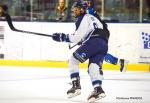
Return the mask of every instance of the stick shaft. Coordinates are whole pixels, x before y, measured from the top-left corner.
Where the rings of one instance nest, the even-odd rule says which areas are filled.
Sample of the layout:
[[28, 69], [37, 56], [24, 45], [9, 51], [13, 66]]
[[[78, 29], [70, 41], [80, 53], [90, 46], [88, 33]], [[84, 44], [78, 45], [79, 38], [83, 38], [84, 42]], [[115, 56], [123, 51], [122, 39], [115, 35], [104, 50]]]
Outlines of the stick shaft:
[[41, 33], [34, 32], [21, 30], [15, 28], [12, 22], [12, 20], [9, 14], [5, 13], [4, 15], [9, 26], [11, 30], [18, 32], [20, 32], [30, 34], [38, 35], [43, 36], [52, 37], [52, 35], [45, 34]]

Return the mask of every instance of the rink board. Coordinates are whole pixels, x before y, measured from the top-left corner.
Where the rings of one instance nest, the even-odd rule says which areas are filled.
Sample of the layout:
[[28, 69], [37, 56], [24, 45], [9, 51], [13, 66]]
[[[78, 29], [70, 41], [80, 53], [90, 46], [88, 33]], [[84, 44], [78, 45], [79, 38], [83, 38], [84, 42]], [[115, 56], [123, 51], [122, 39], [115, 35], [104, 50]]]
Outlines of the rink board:
[[[24, 61], [8, 60], [0, 60], [0, 66], [18, 66], [33, 67], [42, 67], [57, 68], [68, 68], [68, 62], [66, 61], [62, 62], [64, 61]], [[128, 71], [139, 71], [150, 72], [150, 65], [148, 64], [129, 64], [126, 66]], [[109, 64], [104, 63], [103, 68], [105, 70], [119, 70], [119, 65], [115, 65]], [[89, 64], [86, 63], [82, 63], [84, 64], [80, 64], [80, 68], [85, 69], [87, 69], [87, 65]]]
[[[72, 53], [78, 46], [70, 50], [68, 46], [68, 43], [63, 42], [65, 43], [55, 42], [52, 38], [42, 36], [30, 35], [24, 33], [16, 32], [12, 31], [8, 26], [6, 22], [0, 22], [0, 34], [5, 37], [4, 38], [0, 40], [0, 54], [2, 54], [4, 60], [20, 60], [41, 61], [67, 61], [70, 56]], [[109, 40], [109, 44], [108, 42], [109, 48], [108, 53], [118, 58], [127, 60], [132, 64], [137, 64], [141, 63], [146, 64], [150, 63], [150, 25], [145, 23], [108, 23], [108, 27], [110, 31], [111, 34]], [[61, 33], [70, 34], [70, 35], [74, 33], [75, 27], [74, 23], [67, 23], [45, 22], [13, 22], [16, 28], [29, 31], [42, 33], [51, 35], [54, 33]], [[70, 44], [73, 45], [75, 44]]]

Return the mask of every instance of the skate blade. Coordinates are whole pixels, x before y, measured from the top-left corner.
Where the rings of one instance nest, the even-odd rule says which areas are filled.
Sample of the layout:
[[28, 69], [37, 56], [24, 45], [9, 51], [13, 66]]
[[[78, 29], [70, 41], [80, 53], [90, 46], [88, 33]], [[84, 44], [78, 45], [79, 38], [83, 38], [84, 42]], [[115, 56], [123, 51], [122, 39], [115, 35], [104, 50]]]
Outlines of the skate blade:
[[68, 96], [68, 98], [72, 98], [81, 94], [81, 90], [79, 89], [77, 89], [75, 93], [71, 93], [67, 94]]
[[94, 103], [95, 101], [99, 101], [98, 100], [103, 98], [107, 96], [103, 93], [101, 94], [100, 94], [98, 98], [92, 98], [88, 100], [88, 103]]

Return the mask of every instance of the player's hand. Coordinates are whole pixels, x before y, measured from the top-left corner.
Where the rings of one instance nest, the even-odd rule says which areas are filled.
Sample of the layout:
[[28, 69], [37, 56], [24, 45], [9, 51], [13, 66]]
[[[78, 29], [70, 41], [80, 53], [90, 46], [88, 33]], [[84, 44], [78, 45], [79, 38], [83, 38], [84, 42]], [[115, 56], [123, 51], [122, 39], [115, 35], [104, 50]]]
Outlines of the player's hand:
[[63, 37], [66, 35], [62, 33], [54, 33], [52, 37], [52, 39], [56, 41], [61, 42], [63, 41]]
[[66, 35], [63, 33], [54, 33], [52, 37], [52, 39], [58, 42], [70, 42], [69, 37], [68, 39], [68, 35]]

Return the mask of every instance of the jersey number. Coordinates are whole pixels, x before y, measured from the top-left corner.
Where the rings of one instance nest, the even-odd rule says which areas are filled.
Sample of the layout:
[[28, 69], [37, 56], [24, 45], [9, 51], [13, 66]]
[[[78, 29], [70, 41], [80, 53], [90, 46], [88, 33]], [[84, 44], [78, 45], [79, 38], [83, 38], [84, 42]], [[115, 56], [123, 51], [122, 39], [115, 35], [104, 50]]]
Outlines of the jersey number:
[[94, 29], [95, 29], [99, 28], [98, 27], [96, 23], [95, 22], [93, 23]]

